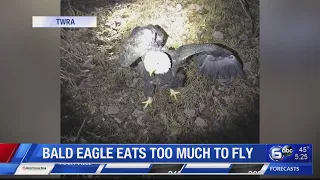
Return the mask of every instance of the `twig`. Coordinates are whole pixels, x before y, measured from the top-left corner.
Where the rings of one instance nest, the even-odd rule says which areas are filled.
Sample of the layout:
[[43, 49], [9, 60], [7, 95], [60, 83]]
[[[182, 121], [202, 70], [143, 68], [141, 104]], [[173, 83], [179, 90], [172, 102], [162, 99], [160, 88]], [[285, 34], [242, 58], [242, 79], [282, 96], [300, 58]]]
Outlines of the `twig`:
[[77, 70], [82, 72], [81, 68], [78, 66], [73, 65], [73, 64], [66, 59], [66, 58], [61, 56], [60, 58], [72, 67], [76, 68]]
[[259, 7], [259, 5], [251, 2], [246, 2], [249, 4], [254, 6]]
[[80, 11], [76, 9], [76, 8], [71, 5], [70, 0], [68, 0], [68, 4], [69, 8], [70, 9], [73, 16], [77, 16], [82, 15], [84, 14]]
[[63, 28], [61, 28], [61, 31], [65, 33], [68, 33], [66, 32], [68, 31]]
[[65, 75], [61, 72], [60, 73], [60, 78], [69, 82], [70, 83], [72, 87], [76, 87], [74, 83], [73, 83], [71, 79], [70, 79]]
[[68, 51], [62, 47], [59, 48], [61, 49], [73, 56], [83, 61], [85, 61], [83, 59], [76, 55]]
[[[242, 0], [239, 1], [241, 3], [241, 5], [245, 13], [248, 16], [248, 18], [250, 18], [251, 20], [253, 20], [252, 15], [249, 9], [249, 13], [247, 12], [246, 8], [243, 2], [242, 2]], [[249, 14], [250, 13], [250, 14]]]
[[103, 82], [99, 84], [92, 86], [94, 87], [98, 87], [105, 84], [106, 82], [107, 81]]
[[81, 132], [83, 128], [86, 121], [85, 119], [84, 119], [82, 124], [79, 130], [78, 131], [76, 138], [76, 141], [77, 143], [80, 137]]
[[251, 30], [253, 35], [255, 35], [256, 31], [255, 24], [257, 23], [252, 14], [250, 10], [250, 7], [247, 1], [245, 0], [241, 0], [238, 2], [240, 2], [243, 9], [246, 15], [251, 19], [252, 23], [252, 28]]
[[255, 38], [256, 37], [259, 36], [259, 31], [260, 25], [258, 25], [254, 33]]
[[72, 65], [70, 62], [63, 57], [59, 57], [67, 63], [67, 64]]
[[68, 4], [69, 8], [70, 9], [73, 16], [75, 15], [75, 12], [74, 12], [72, 7], [70, 3], [70, 0], [68, 0]]

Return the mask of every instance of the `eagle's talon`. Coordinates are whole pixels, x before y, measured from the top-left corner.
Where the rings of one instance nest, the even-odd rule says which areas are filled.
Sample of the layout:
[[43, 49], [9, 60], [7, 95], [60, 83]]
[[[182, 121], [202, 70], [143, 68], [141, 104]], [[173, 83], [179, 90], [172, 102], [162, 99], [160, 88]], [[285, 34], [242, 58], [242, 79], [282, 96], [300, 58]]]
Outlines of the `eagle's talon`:
[[170, 89], [170, 96], [173, 96], [175, 100], [177, 100], [177, 96], [176, 95], [181, 93], [177, 91], [175, 91], [172, 89]]
[[143, 109], [145, 109], [149, 106], [147, 105], [151, 105], [153, 101], [153, 98], [151, 97], [149, 97], [147, 101], [141, 102], [146, 105], [144, 107]]

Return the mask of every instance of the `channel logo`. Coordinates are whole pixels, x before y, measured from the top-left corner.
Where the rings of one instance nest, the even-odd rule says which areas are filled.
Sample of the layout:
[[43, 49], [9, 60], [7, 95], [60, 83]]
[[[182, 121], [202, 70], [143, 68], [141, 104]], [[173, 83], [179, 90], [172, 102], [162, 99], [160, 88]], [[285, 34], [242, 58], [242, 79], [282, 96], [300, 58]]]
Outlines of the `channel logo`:
[[280, 146], [274, 146], [270, 148], [269, 155], [270, 159], [274, 161], [280, 161], [286, 156], [291, 156], [293, 152], [293, 148], [291, 146], [287, 145], [282, 147]]

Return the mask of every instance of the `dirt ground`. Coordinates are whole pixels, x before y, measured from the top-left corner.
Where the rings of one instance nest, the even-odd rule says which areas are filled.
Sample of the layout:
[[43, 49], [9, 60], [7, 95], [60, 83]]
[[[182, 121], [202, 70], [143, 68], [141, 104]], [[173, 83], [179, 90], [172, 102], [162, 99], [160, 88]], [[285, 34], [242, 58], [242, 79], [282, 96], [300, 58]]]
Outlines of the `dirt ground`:
[[[98, 16], [98, 28], [61, 29], [61, 115], [62, 143], [209, 143], [259, 143], [259, 14], [259, 1], [253, 0], [247, 1], [250, 8], [246, 10], [244, 1], [232, 0], [138, 0], [134, 1], [116, 0], [83, 0], [69, 1], [63, 0], [61, 4], [61, 15], [81, 15]], [[174, 101], [169, 95], [168, 89], [157, 89], [154, 103], [144, 111], [142, 101], [146, 100], [143, 91], [144, 87], [142, 79], [133, 69], [121, 68], [118, 64], [118, 47], [122, 39], [126, 37], [135, 26], [141, 26], [149, 24], [158, 24], [169, 34], [167, 45], [175, 48], [188, 43], [221, 43], [237, 51], [244, 64], [246, 79], [235, 81], [231, 86], [224, 86], [215, 81], [199, 74], [196, 65], [192, 63], [185, 67], [187, 74], [187, 81], [184, 87], [176, 89], [182, 93], [178, 97], [178, 101]]]

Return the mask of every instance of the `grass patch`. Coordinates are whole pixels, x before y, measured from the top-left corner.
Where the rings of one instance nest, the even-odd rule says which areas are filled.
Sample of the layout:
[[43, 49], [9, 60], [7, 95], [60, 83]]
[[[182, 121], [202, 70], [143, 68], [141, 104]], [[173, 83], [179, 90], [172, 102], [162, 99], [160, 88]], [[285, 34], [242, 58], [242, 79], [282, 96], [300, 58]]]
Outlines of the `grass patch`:
[[[77, 9], [85, 15], [96, 15], [98, 19], [98, 28], [67, 29], [61, 31], [61, 55], [62, 139], [64, 143], [76, 142], [89, 143], [215, 143], [225, 143], [230, 142], [237, 143], [252, 142], [258, 140], [259, 108], [259, 39], [252, 34], [252, 23], [237, 0], [186, 0], [162, 1], [141, 0], [132, 2], [124, 1], [111, 4], [104, 1], [82, 1], [72, 4], [73, 8]], [[176, 101], [169, 97], [169, 90], [165, 88], [157, 89], [154, 102], [151, 107], [143, 111], [141, 102], [145, 100], [143, 93], [143, 82], [135, 70], [120, 68], [117, 63], [118, 59], [118, 47], [122, 39], [126, 37], [134, 27], [147, 25], [149, 24], [159, 24], [169, 35], [167, 45], [175, 48], [188, 43], [222, 43], [236, 50], [239, 54], [244, 63], [251, 63], [251, 68], [245, 71], [247, 79], [237, 81], [230, 86], [226, 87], [199, 74], [196, 65], [192, 63], [185, 67], [187, 74], [186, 86], [178, 89], [181, 93]], [[256, 19], [259, 20], [259, 5], [257, 1], [249, 1]], [[199, 117], [203, 118], [207, 125], [203, 127], [196, 127], [195, 120]], [[213, 36], [215, 31], [223, 32], [223, 39], [218, 39]], [[118, 112], [109, 114], [107, 109], [111, 106], [117, 108]], [[84, 3], [90, 3], [90, 10], [80, 10]], [[184, 112], [188, 110], [194, 111], [194, 115], [190, 116]], [[85, 123], [78, 137], [79, 129], [85, 119]], [[68, 6], [64, 4], [63, 9], [67, 10]]]

